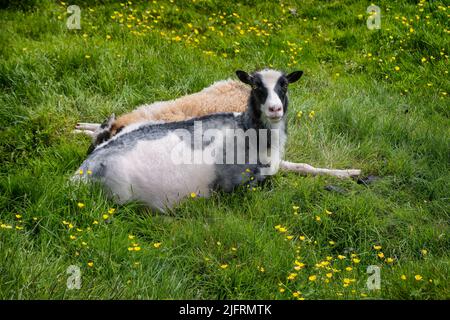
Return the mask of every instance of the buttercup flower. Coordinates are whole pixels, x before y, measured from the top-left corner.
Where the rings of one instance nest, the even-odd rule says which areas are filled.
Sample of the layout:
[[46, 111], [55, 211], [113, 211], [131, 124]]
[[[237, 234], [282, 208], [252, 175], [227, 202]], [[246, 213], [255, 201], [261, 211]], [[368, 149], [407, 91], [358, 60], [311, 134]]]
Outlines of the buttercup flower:
[[159, 248], [162, 244], [161, 242], [157, 242], [153, 244], [154, 249], [155, 248]]

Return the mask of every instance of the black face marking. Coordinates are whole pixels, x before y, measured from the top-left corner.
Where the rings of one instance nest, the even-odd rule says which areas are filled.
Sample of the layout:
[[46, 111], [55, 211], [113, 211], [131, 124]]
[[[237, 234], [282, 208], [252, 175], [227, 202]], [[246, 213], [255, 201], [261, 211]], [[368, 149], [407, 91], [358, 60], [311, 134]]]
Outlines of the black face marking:
[[283, 75], [278, 80], [275, 86], [274, 90], [279, 97], [283, 105], [283, 114], [287, 114], [288, 100], [287, 92], [288, 90], [288, 82], [287, 78]]
[[264, 85], [260, 74], [255, 74], [251, 77], [253, 78], [251, 95], [253, 95], [255, 99], [259, 104], [263, 104], [266, 100], [268, 95], [268, 91], [266, 87]]

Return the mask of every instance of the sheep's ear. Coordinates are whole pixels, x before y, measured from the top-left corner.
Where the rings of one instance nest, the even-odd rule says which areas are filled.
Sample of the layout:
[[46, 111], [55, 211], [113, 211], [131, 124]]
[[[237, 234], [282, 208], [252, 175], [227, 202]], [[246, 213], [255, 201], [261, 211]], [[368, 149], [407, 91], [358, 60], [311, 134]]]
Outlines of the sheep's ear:
[[299, 80], [303, 74], [303, 71], [294, 71], [286, 76], [287, 79], [289, 83], [293, 83]]
[[251, 76], [246, 72], [241, 70], [237, 70], [236, 73], [237, 77], [244, 83], [251, 85], [253, 84], [253, 77]]

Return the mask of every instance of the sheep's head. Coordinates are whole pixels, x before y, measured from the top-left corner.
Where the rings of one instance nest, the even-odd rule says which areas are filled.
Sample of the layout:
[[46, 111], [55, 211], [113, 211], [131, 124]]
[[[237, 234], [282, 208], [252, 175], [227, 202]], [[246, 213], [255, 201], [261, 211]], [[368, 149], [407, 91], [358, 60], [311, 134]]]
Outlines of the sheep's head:
[[288, 85], [299, 80], [303, 73], [303, 71], [295, 71], [287, 75], [279, 71], [267, 69], [255, 72], [251, 74], [240, 70], [236, 71], [236, 74], [241, 81], [251, 86], [252, 88], [251, 95], [251, 99], [253, 99], [262, 116], [266, 118], [269, 122], [274, 123], [279, 122], [287, 112], [287, 107], [288, 103], [287, 94]]

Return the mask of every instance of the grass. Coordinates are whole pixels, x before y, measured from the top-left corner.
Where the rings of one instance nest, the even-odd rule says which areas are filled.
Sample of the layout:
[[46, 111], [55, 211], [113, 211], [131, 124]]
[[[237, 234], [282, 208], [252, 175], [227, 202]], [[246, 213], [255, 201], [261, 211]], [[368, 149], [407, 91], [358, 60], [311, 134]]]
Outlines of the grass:
[[[72, 1], [81, 7], [81, 30], [66, 29], [67, 4], [56, 2], [16, 2], [0, 12], [0, 162], [0, 299], [363, 299], [450, 299], [449, 251], [449, 149], [449, 9], [443, 2], [381, 1], [381, 30], [368, 30], [366, 25], [368, 1], [281, 1], [242, 1], [231, 8], [222, 1], [163, 1], [123, 2]], [[116, 206], [97, 187], [78, 189], [67, 182], [84, 158], [90, 140], [70, 133], [77, 121], [99, 122], [113, 112], [120, 114], [134, 109], [138, 104], [168, 99], [195, 92], [217, 80], [233, 77], [235, 69], [253, 70], [266, 66], [289, 71], [300, 69], [306, 73], [290, 92], [288, 159], [324, 167], [361, 168], [365, 175], [374, 175], [380, 178], [368, 186], [329, 177], [303, 177], [289, 173], [280, 173], [263, 186], [253, 190], [239, 190], [232, 194], [217, 194], [209, 199], [189, 199], [167, 215], [153, 213], [135, 204]], [[368, 291], [366, 269], [371, 265], [380, 266], [381, 289]], [[81, 290], [67, 290], [68, 266], [79, 266], [82, 276]], [[344, 193], [324, 190], [330, 185], [344, 189]]]

